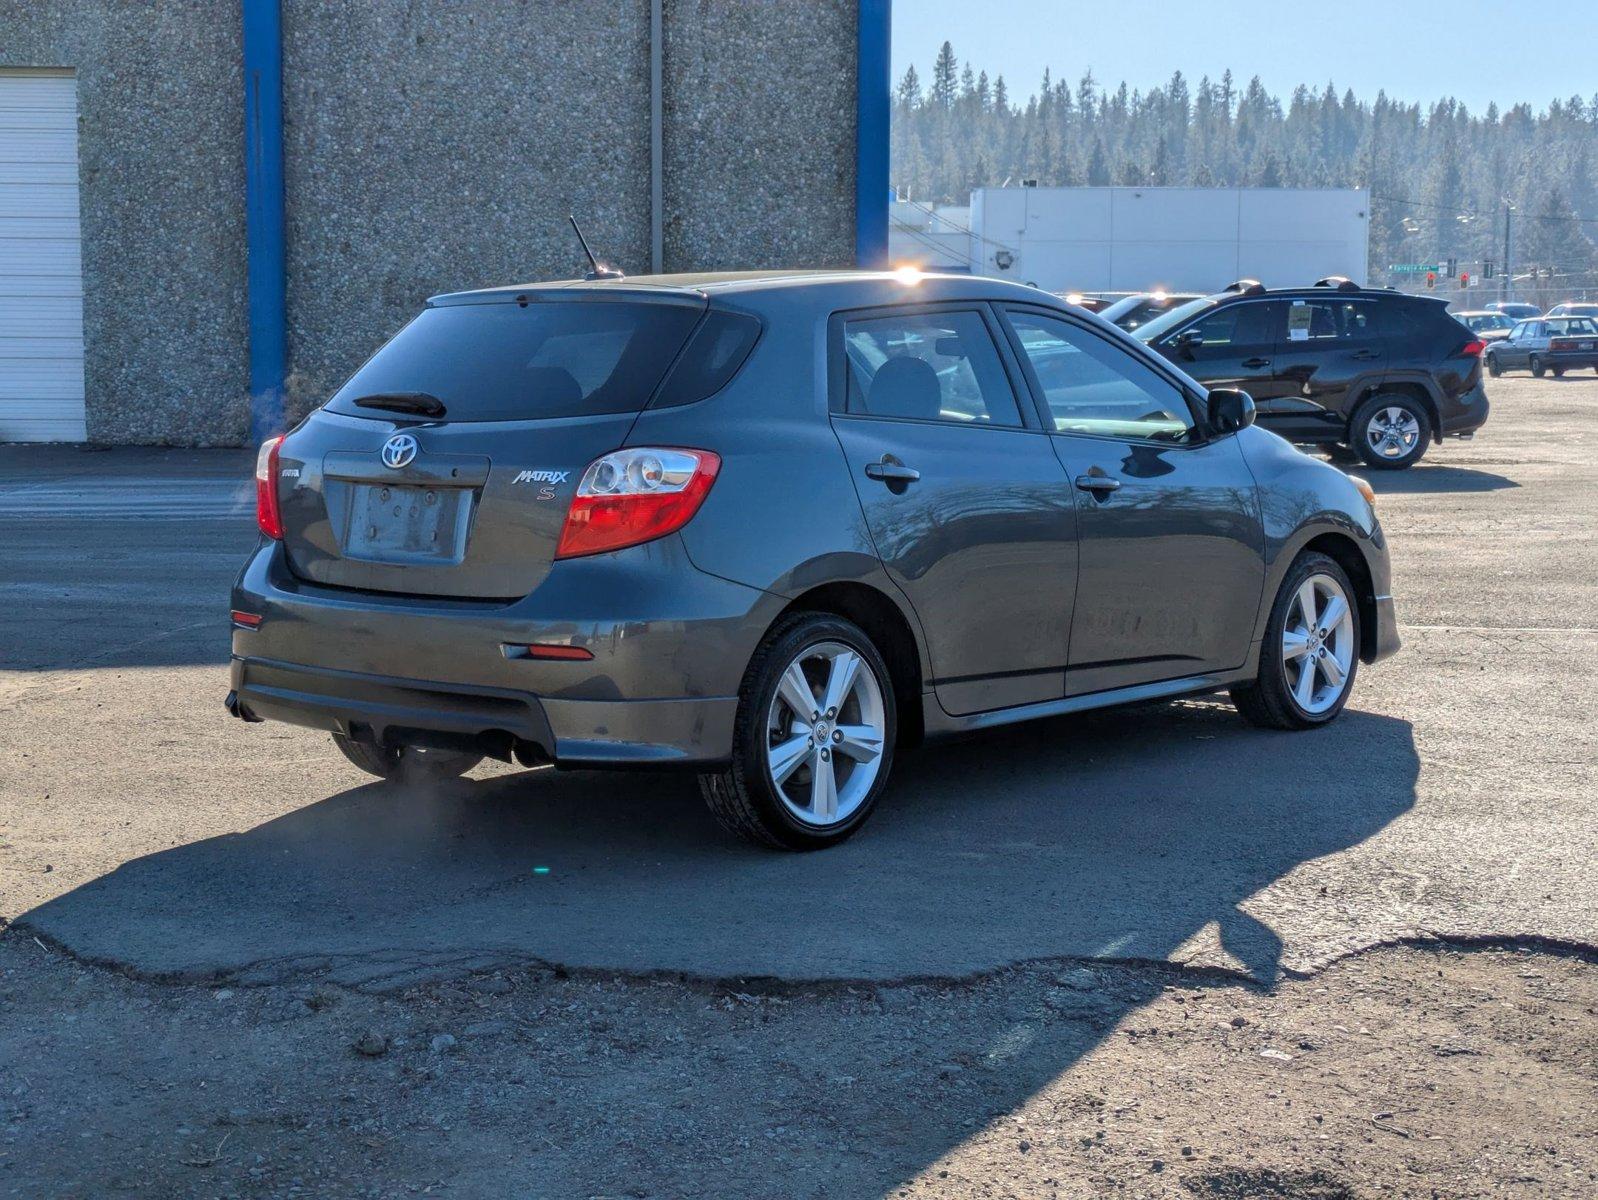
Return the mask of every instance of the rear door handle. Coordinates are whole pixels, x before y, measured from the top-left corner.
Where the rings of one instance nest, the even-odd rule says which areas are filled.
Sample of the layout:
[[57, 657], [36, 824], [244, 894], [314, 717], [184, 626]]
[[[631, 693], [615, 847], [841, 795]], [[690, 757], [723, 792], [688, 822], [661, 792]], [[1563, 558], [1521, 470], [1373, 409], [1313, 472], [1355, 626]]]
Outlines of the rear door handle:
[[917, 481], [921, 478], [920, 471], [885, 457], [884, 461], [869, 463], [864, 467], [864, 473], [869, 478], [890, 484], [906, 485]]
[[1084, 491], [1106, 493], [1118, 490], [1121, 485], [1119, 480], [1106, 475], [1085, 474], [1077, 476], [1074, 482], [1077, 488]]
[[1246, 368], [1265, 368], [1271, 366], [1271, 359], [1264, 357], [1252, 357], [1241, 361], [1240, 365]]

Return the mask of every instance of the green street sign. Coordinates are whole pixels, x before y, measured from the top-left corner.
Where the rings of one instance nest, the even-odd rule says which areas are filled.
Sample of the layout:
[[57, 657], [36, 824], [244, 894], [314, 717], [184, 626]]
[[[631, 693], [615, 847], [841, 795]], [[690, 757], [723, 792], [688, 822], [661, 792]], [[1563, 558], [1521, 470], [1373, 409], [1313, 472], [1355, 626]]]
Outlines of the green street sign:
[[1441, 268], [1436, 264], [1412, 263], [1389, 264], [1389, 271], [1396, 274], [1415, 274], [1438, 273]]

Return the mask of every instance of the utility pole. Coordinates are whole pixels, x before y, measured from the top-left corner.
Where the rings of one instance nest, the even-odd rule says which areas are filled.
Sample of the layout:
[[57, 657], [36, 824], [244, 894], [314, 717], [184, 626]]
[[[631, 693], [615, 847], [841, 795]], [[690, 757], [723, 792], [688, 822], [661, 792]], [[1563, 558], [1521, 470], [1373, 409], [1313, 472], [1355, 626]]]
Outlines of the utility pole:
[[1503, 297], [1504, 301], [1512, 300], [1512, 262], [1511, 258], [1512, 240], [1512, 215], [1515, 207], [1506, 200], [1505, 209], [1503, 264], [1504, 282]]

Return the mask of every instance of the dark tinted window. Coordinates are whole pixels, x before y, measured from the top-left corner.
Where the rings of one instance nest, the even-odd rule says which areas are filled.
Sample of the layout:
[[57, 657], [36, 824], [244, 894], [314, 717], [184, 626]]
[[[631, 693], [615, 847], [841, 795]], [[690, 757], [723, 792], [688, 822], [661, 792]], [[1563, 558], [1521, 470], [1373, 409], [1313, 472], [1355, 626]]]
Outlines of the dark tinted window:
[[847, 411], [869, 415], [1009, 426], [1021, 426], [1018, 405], [983, 317], [975, 310], [933, 313], [912, 313], [844, 322], [845, 353], [848, 361]]
[[1381, 336], [1377, 303], [1361, 300], [1337, 300], [1329, 299], [1293, 300], [1288, 303], [1285, 340], [1291, 342], [1366, 341]]
[[712, 309], [698, 327], [663, 385], [652, 407], [663, 407], [687, 404], [711, 396], [725, 387], [746, 360], [760, 334], [760, 321], [751, 315]]
[[1192, 436], [1194, 422], [1180, 389], [1141, 360], [1105, 339], [1066, 321], [1014, 309], [1008, 315], [1046, 399], [1056, 432], [1182, 442]]
[[1197, 329], [1202, 334], [1204, 346], [1255, 345], [1270, 342], [1273, 338], [1271, 321], [1273, 313], [1279, 314], [1281, 305], [1274, 302], [1245, 302], [1221, 307], [1189, 327]]
[[379, 411], [354, 405], [356, 398], [381, 393], [429, 393], [444, 403], [450, 421], [508, 420], [641, 411], [704, 310], [697, 305], [596, 300], [442, 305], [426, 309], [362, 366], [326, 405], [332, 411], [368, 417]]

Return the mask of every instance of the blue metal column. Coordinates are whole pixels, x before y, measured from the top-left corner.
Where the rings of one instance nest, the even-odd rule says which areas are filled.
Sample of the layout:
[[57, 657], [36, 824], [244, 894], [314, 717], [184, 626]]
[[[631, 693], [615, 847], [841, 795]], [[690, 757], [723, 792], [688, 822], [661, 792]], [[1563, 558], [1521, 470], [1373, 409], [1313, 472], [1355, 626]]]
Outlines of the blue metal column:
[[251, 440], [258, 442], [282, 431], [284, 423], [284, 385], [286, 370], [286, 270], [282, 100], [282, 53], [280, 0], [242, 0], [242, 19], [245, 116], [245, 177]]
[[861, 267], [887, 266], [889, 203], [889, 128], [891, 109], [891, 0], [858, 0], [856, 215], [856, 264]]

